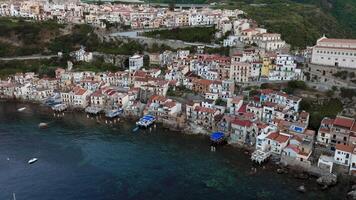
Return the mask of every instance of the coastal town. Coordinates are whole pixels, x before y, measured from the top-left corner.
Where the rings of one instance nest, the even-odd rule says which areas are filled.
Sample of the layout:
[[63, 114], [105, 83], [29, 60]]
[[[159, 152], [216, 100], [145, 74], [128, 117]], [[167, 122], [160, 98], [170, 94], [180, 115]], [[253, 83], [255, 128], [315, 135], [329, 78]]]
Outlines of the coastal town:
[[87, 24], [105, 30], [109, 24], [120, 24], [132, 30], [204, 26], [213, 26], [216, 30], [215, 37], [220, 38], [220, 46], [230, 48], [229, 55], [209, 54], [203, 44], [193, 45], [194, 51], [186, 49], [168, 49], [158, 53], [137, 53], [129, 56], [127, 65], [115, 71], [77, 71], [73, 69], [73, 60], [90, 63], [96, 59], [95, 53], [87, 51], [84, 46], [71, 53], [67, 66], [58, 66], [53, 77], [41, 76], [33, 72], [16, 73], [0, 80], [0, 99], [40, 103], [51, 108], [55, 114], [71, 111], [85, 112], [88, 116], [103, 116], [107, 124], [117, 123], [120, 127], [119, 118], [128, 118], [136, 120], [138, 127], [143, 128], [160, 125], [186, 133], [208, 135], [211, 140], [211, 151], [219, 151], [220, 145], [227, 143], [247, 150], [252, 161], [260, 165], [270, 160], [285, 166], [290, 166], [320, 177], [317, 182], [326, 187], [336, 184], [336, 174], [356, 175], [356, 108], [348, 107], [348, 112], [340, 112], [333, 117], [323, 117], [318, 128], [314, 130], [310, 126], [311, 114], [302, 108], [302, 101], [306, 96], [291, 93], [285, 90], [265, 87], [261, 86], [270, 84], [307, 83], [317, 90], [332, 90], [332, 88], [355, 88], [356, 80], [352, 78], [343, 79], [333, 74], [340, 72], [356, 73], [356, 39], [338, 39], [322, 36], [315, 42], [315, 46], [296, 52], [284, 41], [279, 33], [271, 33], [265, 28], [259, 27], [254, 20], [245, 18], [244, 11], [206, 8], [173, 9], [153, 7], [147, 4], [104, 4], [100, 5], [77, 2], [69, 3], [51, 3], [47, 1], [26, 1], [14, 2], [1, 2], [0, 9], [0, 16], [22, 18], [38, 21], [54, 20], [59, 23]]

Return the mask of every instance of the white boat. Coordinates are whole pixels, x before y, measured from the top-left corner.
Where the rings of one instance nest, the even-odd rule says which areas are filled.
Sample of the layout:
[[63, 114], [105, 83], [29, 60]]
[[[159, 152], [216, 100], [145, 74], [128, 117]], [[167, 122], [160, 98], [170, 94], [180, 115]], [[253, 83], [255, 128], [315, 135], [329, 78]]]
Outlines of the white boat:
[[40, 128], [47, 128], [48, 126], [48, 124], [46, 123], [41, 123], [37, 126]]
[[18, 111], [19, 112], [21, 112], [25, 110], [27, 108], [25, 107], [21, 107], [23, 108], [19, 108]]
[[33, 158], [29, 160], [28, 163], [28, 164], [32, 164], [36, 162], [38, 159], [37, 158]]
[[154, 116], [150, 115], [146, 115], [141, 118], [140, 119], [140, 120], [136, 122], [136, 125], [140, 127], [144, 127], [146, 128], [153, 124], [155, 121], [156, 120]]

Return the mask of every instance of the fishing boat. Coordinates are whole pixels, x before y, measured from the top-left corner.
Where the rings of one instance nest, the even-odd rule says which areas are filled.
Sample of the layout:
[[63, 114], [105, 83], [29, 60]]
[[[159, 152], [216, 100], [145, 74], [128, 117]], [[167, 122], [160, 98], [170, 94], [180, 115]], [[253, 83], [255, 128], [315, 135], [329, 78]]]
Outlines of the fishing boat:
[[25, 107], [21, 107], [23, 108], [19, 108], [18, 111], [19, 112], [21, 112], [25, 110], [27, 108]]
[[37, 158], [33, 158], [29, 160], [28, 163], [28, 164], [32, 164], [36, 162], [38, 159]]
[[136, 122], [136, 125], [140, 127], [144, 127], [146, 128], [152, 125], [156, 120], [156, 118], [154, 116], [150, 115], [146, 115], [141, 118], [140, 119], [140, 120]]

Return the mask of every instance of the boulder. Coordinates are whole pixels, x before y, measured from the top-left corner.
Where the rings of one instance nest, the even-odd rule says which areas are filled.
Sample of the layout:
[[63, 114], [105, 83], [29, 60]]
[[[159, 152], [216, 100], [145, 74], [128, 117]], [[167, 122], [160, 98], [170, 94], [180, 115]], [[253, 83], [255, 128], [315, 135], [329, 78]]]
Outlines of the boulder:
[[317, 183], [320, 185], [327, 186], [332, 186], [336, 184], [337, 182], [337, 177], [334, 175], [331, 174], [329, 175], [322, 176], [317, 179]]
[[356, 199], [356, 191], [354, 190], [351, 191], [347, 193], [349, 194], [347, 194], [350, 198], [355, 199]]

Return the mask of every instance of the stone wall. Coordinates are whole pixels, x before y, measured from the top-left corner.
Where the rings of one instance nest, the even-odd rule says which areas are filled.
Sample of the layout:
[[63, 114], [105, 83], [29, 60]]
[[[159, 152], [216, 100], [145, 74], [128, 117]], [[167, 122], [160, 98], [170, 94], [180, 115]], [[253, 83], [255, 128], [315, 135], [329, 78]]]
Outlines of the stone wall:
[[[341, 87], [356, 88], [356, 84], [352, 82], [349, 80], [344, 80], [340, 78], [333, 76], [335, 73], [343, 71], [353, 72], [356, 73], [356, 70], [352, 69], [338, 67], [334, 67], [318, 65], [309, 63], [303, 70], [305, 77], [304, 75], [304, 80], [315, 84], [320, 83], [330, 88], [333, 86]], [[309, 74], [310, 79], [308, 81], [306, 74]]]
[[288, 156], [282, 155], [281, 158], [281, 163], [283, 163], [285, 165], [294, 167], [298, 168], [315, 176], [325, 176], [329, 174], [328, 170], [323, 169], [319, 168], [316, 166], [312, 165], [312, 164], [310, 161], [306, 162], [302, 162]]

